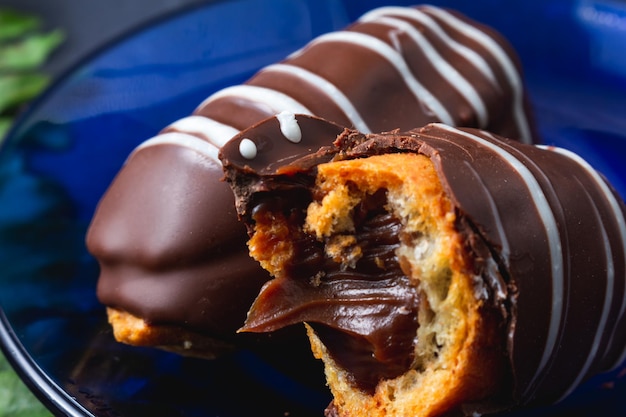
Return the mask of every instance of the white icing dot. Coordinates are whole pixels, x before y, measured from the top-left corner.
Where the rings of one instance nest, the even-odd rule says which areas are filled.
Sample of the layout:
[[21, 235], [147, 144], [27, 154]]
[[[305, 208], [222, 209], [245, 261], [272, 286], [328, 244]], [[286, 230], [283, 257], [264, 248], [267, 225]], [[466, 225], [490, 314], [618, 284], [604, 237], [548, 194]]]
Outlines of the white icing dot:
[[282, 111], [275, 116], [279, 122], [281, 131], [284, 136], [290, 141], [294, 143], [299, 143], [302, 138], [302, 133], [294, 114], [291, 112], [286, 111]]
[[257, 148], [254, 142], [247, 138], [241, 140], [239, 146], [240, 155], [246, 159], [254, 159], [257, 155]]

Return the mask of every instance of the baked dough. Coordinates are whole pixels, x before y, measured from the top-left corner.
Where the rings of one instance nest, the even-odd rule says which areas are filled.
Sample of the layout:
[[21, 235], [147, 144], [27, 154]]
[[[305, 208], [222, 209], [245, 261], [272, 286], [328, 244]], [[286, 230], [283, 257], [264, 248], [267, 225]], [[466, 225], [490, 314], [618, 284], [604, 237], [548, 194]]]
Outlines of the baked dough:
[[[607, 182], [580, 157], [561, 148], [525, 145], [483, 131], [433, 124], [407, 132], [392, 132], [366, 135], [347, 129], [330, 145], [302, 158], [268, 166], [273, 147], [259, 148], [259, 158], [244, 158], [238, 146], [243, 139], [256, 143], [284, 140], [275, 120], [270, 119], [237, 135], [220, 152], [227, 180], [234, 191], [238, 213], [249, 231], [249, 253], [273, 276], [253, 303], [242, 332], [269, 332], [299, 323], [306, 323], [314, 355], [324, 361], [327, 382], [335, 398], [327, 413], [343, 417], [372, 416], [440, 416], [450, 412], [473, 414], [560, 401], [590, 376], [619, 367], [626, 354], [624, 303], [626, 276], [625, 252], [626, 228], [624, 203]], [[318, 128], [307, 121], [306, 136], [315, 136], [327, 122], [317, 118]]]

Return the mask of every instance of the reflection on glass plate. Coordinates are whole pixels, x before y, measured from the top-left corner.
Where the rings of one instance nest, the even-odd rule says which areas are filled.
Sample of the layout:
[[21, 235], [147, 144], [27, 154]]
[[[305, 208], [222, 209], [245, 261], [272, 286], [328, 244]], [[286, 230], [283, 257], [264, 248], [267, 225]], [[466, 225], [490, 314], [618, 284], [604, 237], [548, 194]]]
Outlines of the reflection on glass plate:
[[[281, 368], [252, 352], [241, 351], [215, 361], [184, 358], [164, 352], [121, 345], [113, 341], [103, 308], [94, 298], [98, 267], [84, 249], [84, 234], [96, 203], [131, 150], [167, 124], [190, 113], [211, 91], [246, 80], [257, 68], [281, 59], [318, 34], [341, 28], [368, 9], [386, 3], [382, 1], [347, 2], [336, 0], [240, 0], [213, 3], [169, 17], [135, 32], [94, 55], [57, 82], [19, 122], [0, 152], [0, 337], [5, 353], [32, 389], [56, 414], [76, 416], [320, 416], [331, 398], [321, 380], [309, 381]], [[434, 2], [449, 5], [499, 29], [513, 42], [522, 57], [541, 129], [547, 143], [562, 145], [582, 154], [626, 196], [625, 156], [626, 130], [626, 62], [615, 50], [626, 38], [621, 23], [626, 12], [618, 3], [594, 1], [564, 2], [540, 1], [499, 2], [487, 1], [466, 2], [460, 1]], [[532, 415], [561, 416], [574, 414], [614, 416], [626, 414], [625, 382], [617, 375], [610, 385], [604, 377], [589, 382], [561, 405], [545, 410], [533, 411]]]

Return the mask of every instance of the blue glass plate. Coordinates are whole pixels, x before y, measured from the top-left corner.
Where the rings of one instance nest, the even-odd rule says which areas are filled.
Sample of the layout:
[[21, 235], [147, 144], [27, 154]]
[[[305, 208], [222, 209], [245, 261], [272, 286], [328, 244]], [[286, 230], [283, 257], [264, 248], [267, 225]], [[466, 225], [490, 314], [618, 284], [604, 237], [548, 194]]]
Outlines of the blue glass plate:
[[[93, 55], [63, 77], [26, 112], [3, 145], [0, 157], [0, 335], [3, 351], [32, 390], [55, 414], [73, 416], [189, 416], [320, 416], [331, 397], [322, 383], [300, 378], [252, 352], [242, 351], [215, 361], [184, 358], [161, 351], [128, 347], [113, 341], [104, 310], [95, 297], [97, 265], [84, 248], [84, 234], [96, 204], [132, 148], [171, 122], [188, 114], [212, 91], [244, 81], [262, 66], [280, 60], [316, 35], [343, 27], [367, 10], [386, 3], [382, 1], [298, 0], [239, 0], [211, 3], [173, 15], [138, 30]], [[433, 2], [451, 6], [504, 32], [518, 50], [523, 62], [544, 141], [569, 148], [585, 156], [625, 197], [626, 93], [626, 56], [622, 53], [626, 38], [626, 6], [616, 1], [459, 1]], [[583, 415], [621, 416], [626, 414], [626, 385], [618, 374], [609, 385], [606, 375], [590, 381], [560, 405], [529, 414], [550, 416]]]

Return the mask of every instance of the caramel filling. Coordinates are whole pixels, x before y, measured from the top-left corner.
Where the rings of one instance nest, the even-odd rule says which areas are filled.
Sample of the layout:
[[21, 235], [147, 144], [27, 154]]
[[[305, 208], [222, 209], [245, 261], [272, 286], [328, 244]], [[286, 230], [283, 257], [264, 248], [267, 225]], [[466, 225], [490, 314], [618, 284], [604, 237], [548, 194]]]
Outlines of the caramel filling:
[[[410, 369], [419, 369], [425, 361], [435, 357], [443, 342], [437, 340], [433, 306], [446, 298], [451, 274], [449, 246], [446, 242], [452, 236], [454, 217], [430, 160], [424, 156], [412, 154], [396, 154], [319, 165], [315, 188], [293, 206], [293, 183], [288, 194], [272, 193], [272, 198], [265, 199], [254, 209], [255, 232], [249, 244], [251, 254], [276, 277], [263, 288], [249, 313], [244, 331], [266, 332], [300, 322], [309, 323], [336, 363], [348, 372], [352, 385], [371, 393], [381, 380], [398, 377]], [[408, 173], [402, 168], [411, 165]]]

